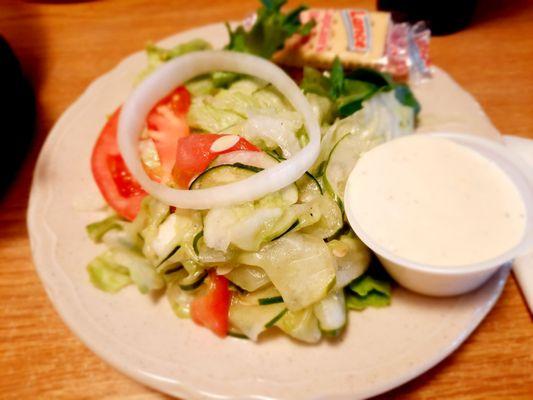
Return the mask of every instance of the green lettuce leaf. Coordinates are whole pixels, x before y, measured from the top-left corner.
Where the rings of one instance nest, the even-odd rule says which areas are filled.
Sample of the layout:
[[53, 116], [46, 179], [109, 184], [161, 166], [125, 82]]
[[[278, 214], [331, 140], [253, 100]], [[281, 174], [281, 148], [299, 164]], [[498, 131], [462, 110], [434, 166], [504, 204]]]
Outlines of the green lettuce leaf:
[[115, 214], [100, 221], [95, 222], [87, 225], [86, 230], [89, 237], [93, 242], [97, 243], [101, 243], [104, 235], [109, 231], [115, 229], [122, 229], [120, 222], [123, 220]]
[[211, 49], [212, 47], [208, 42], [202, 39], [194, 39], [190, 41], [180, 44], [169, 49], [159, 47], [152, 43], [149, 43], [146, 48], [148, 60], [148, 65], [137, 77], [136, 81], [140, 82], [154, 71], [161, 64], [174, 58], [191, 52]]
[[314, 20], [302, 25], [299, 17], [301, 12], [305, 10], [306, 6], [300, 6], [286, 13], [281, 13], [281, 9], [287, 0], [261, 0], [262, 5], [257, 12], [257, 19], [252, 27], [248, 32], [242, 25], [233, 30], [227, 23], [226, 25], [230, 39], [229, 43], [225, 48], [229, 50], [253, 54], [269, 59], [277, 51], [283, 48], [286, 40], [293, 35], [297, 33], [304, 36], [309, 34], [314, 24]]
[[303, 71], [303, 78], [300, 84], [301, 89], [306, 93], [312, 93], [327, 97], [334, 102], [337, 114], [341, 117], [346, 117], [351, 115], [363, 108], [363, 102], [376, 94], [393, 90], [396, 98], [402, 105], [412, 108], [416, 116], [420, 111], [420, 105], [409, 87], [405, 84], [396, 83], [390, 74], [363, 67], [358, 68], [345, 73], [339, 58], [336, 57], [328, 74], [323, 73], [317, 69], [305, 67]]
[[115, 293], [132, 282], [131, 278], [130, 278], [128, 269], [114, 262], [110, 253], [106, 252], [92, 260], [88, 265], [87, 269], [91, 283], [100, 290], [111, 293]]

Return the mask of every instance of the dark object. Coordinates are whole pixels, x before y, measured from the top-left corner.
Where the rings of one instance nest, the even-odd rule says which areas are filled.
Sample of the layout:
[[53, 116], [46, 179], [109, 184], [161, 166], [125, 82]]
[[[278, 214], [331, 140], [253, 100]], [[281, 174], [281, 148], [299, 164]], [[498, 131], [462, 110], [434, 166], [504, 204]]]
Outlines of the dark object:
[[444, 35], [456, 32], [466, 27], [472, 19], [476, 5], [476, 0], [436, 0], [432, 1], [426, 0], [377, 0], [378, 10], [391, 11], [394, 22], [408, 22], [412, 23], [423, 20], [427, 23], [433, 35]]
[[2, 151], [0, 155], [0, 199], [6, 194], [9, 185], [15, 177], [25, 157], [34, 134], [36, 110], [34, 94], [31, 86], [24, 76], [19, 62], [6, 40], [0, 36], [0, 116], [2, 135]]

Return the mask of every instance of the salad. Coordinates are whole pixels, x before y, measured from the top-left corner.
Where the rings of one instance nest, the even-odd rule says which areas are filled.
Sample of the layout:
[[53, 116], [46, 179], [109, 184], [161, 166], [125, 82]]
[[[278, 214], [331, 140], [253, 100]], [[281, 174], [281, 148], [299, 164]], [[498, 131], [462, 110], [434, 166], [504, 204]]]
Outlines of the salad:
[[[362, 153], [383, 142], [413, 132], [419, 105], [407, 85], [395, 82], [389, 75], [363, 68], [345, 71], [337, 58], [329, 71], [321, 71], [308, 67], [290, 72], [307, 100], [320, 132], [320, 147], [307, 170], [283, 187], [250, 200], [220, 205], [213, 198], [211, 207], [178, 207], [162, 200], [138, 180], [131, 170], [119, 141], [120, 108], [109, 117], [94, 147], [91, 163], [94, 179], [112, 212], [104, 219], [86, 226], [89, 237], [105, 249], [87, 267], [92, 284], [105, 292], [114, 293], [133, 283], [141, 293], [164, 292], [173, 311], [179, 318], [189, 318], [223, 338], [227, 335], [255, 340], [266, 330], [278, 329], [295, 339], [310, 343], [341, 335], [346, 325], [348, 311], [389, 305], [391, 295], [391, 282], [371, 252], [357, 237], [347, 223], [343, 205], [343, 194], [348, 175]], [[143, 122], [143, 129], [135, 143], [137, 157], [150, 180], [168, 188], [194, 192], [240, 182], [290, 161], [306, 148], [312, 138], [303, 116], [276, 86], [254, 75], [216, 70], [192, 78], [172, 90], [153, 106]], [[231, 37], [226, 51], [252, 54], [268, 59], [294, 34], [307, 35], [314, 23], [301, 24], [298, 17], [303, 7], [284, 13], [280, 9], [285, 2], [264, 0], [252, 28], [228, 28]], [[193, 52], [210, 50], [208, 42], [199, 39], [168, 49], [148, 45], [148, 65], [139, 75], [138, 84], [166, 62]]]

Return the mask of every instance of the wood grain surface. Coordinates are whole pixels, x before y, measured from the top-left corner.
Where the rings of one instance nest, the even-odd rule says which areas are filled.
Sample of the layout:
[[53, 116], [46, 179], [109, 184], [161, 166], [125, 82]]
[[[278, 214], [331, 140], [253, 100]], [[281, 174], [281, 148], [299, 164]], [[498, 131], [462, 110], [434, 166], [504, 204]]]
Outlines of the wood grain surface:
[[[38, 103], [38, 132], [24, 166], [7, 195], [1, 200], [0, 215], [0, 399], [162, 399], [166, 397], [133, 381], [112, 369], [85, 347], [68, 329], [57, 315], [43, 290], [32, 263], [25, 218], [32, 171], [40, 148], [49, 130], [64, 110], [80, 95], [90, 82], [116, 65], [122, 58], [142, 48], [148, 40], [156, 40], [186, 29], [218, 21], [242, 18], [255, 9], [255, 0], [206, 0], [184, 1], [132, 0], [72, 2], [62, 1], [0, 1], [0, 32], [13, 46], [34, 86]], [[533, 138], [533, 3], [529, 1], [480, 1], [477, 15], [469, 28], [453, 35], [434, 38], [431, 45], [432, 58], [478, 99], [501, 132]], [[483, 323], [458, 351], [424, 375], [387, 394], [382, 398], [435, 399], [533, 398], [533, 324], [514, 279], [510, 278], [500, 300]], [[311, 5], [374, 7], [374, 2], [346, 1], [307, 1]]]

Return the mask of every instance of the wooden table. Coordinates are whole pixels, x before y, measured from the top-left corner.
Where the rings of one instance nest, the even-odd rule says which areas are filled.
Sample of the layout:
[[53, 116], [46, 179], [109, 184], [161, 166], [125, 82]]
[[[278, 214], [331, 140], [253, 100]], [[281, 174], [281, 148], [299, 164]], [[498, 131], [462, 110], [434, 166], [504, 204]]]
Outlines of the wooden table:
[[[140, 49], [150, 39], [156, 40], [185, 29], [218, 21], [242, 18], [256, 8], [254, 0], [141, 1], [137, 0], [69, 2], [53, 1], [12, 2], [3, 0], [0, 6], [0, 33], [7, 37], [15, 49], [35, 87], [38, 99], [38, 136], [21, 172], [0, 208], [0, 399], [53, 398], [96, 398], [160, 399], [166, 397], [131, 380], [112, 369], [85, 347], [66, 327], [53, 309], [34, 270], [27, 235], [25, 217], [30, 183], [35, 160], [47, 133], [63, 111], [78, 97], [90, 82], [113, 67], [125, 56]], [[430, 47], [433, 61], [445, 69], [479, 100], [501, 132], [533, 137], [533, 2], [480, 1], [483, 6], [472, 25], [466, 30], [450, 36], [434, 38]], [[386, 395], [388, 397], [416, 399], [435, 398], [533, 398], [533, 325], [515, 281], [512, 277], [508, 282], [500, 300], [483, 323], [458, 351], [424, 375]], [[355, 1], [308, 1], [313, 5], [353, 6]], [[374, 2], [364, 1], [362, 7], [374, 8]]]

